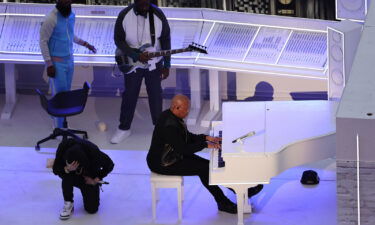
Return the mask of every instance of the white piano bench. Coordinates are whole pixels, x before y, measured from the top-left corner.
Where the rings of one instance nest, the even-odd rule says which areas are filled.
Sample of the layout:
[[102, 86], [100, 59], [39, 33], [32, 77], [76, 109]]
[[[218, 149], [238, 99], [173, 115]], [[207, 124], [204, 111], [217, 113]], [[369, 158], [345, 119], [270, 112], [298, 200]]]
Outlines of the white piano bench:
[[156, 206], [157, 202], [159, 199], [158, 190], [156, 189], [163, 188], [176, 188], [177, 190], [178, 206], [178, 217], [180, 222], [182, 219], [182, 202], [184, 199], [184, 181], [182, 176], [163, 175], [151, 172], [150, 179], [151, 184], [152, 200], [152, 212], [153, 220], [157, 219], [156, 218]]

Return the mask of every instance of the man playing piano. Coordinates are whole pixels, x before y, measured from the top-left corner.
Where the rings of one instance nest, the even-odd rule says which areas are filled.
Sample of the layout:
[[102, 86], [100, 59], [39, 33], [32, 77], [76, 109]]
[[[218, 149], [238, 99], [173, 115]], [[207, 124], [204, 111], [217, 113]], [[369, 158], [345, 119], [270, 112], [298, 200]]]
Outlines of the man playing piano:
[[190, 107], [190, 101], [185, 95], [176, 95], [172, 100], [170, 108], [162, 113], [159, 118], [154, 129], [151, 145], [147, 157], [147, 162], [150, 170], [158, 174], [186, 176], [198, 176], [206, 189], [211, 193], [218, 205], [218, 210], [234, 214], [237, 214], [237, 205], [233, 203], [226, 197], [221, 189], [215, 185], [209, 185], [209, 161], [194, 154], [206, 148], [220, 148], [219, 142], [221, 138], [212, 137], [202, 134], [197, 135], [193, 134], [188, 131], [183, 119], [188, 115]]
[[64, 200], [64, 206], [62, 211], [60, 214], [60, 219], [65, 220], [69, 219], [73, 212], [74, 208], [73, 194], [74, 194], [73, 188], [76, 187], [80, 189], [83, 197], [83, 205], [86, 211], [90, 214], [95, 214], [98, 210], [100, 202], [100, 194], [99, 190], [100, 186], [103, 182], [102, 179], [108, 175], [114, 169], [114, 164], [110, 157], [104, 153], [93, 143], [79, 139], [68, 139], [62, 141], [58, 147], [55, 160], [53, 166], [53, 173], [62, 179], [62, 184], [61, 184]]

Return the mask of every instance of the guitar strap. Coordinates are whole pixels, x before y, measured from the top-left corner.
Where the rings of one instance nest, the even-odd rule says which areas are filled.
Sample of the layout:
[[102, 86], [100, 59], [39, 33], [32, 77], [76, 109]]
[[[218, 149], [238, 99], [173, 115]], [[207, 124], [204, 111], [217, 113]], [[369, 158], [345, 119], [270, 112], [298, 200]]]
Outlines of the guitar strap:
[[155, 27], [154, 22], [153, 9], [151, 5], [150, 9], [149, 14], [150, 32], [152, 44], [153, 47], [155, 44]]

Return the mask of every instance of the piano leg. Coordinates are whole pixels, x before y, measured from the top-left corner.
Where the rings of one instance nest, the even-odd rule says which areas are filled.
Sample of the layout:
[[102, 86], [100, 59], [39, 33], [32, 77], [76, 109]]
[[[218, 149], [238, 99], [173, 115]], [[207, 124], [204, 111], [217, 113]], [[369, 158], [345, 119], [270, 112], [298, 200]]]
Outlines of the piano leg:
[[252, 213], [251, 201], [248, 197], [248, 187], [246, 187], [245, 192], [244, 207], [244, 213], [248, 214]]
[[229, 186], [236, 192], [237, 204], [238, 224], [239, 225], [244, 225], [244, 221], [243, 214], [246, 213], [251, 213], [252, 211], [251, 205], [249, 204], [248, 197], [248, 191], [249, 185], [236, 185], [234, 186]]

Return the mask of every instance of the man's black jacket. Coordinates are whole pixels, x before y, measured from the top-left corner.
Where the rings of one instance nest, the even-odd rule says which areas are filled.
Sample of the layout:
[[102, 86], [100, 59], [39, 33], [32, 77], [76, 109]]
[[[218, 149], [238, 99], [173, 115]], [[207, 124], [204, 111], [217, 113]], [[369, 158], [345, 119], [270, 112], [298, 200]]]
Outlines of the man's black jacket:
[[168, 109], [161, 114], [155, 127], [153, 133], [151, 145], [147, 156], [147, 160], [150, 167], [157, 167], [161, 166], [161, 160], [163, 149], [165, 144], [171, 145], [175, 151], [176, 151], [181, 155], [190, 155], [202, 150], [207, 147], [206, 136], [207, 135], [201, 134], [198, 135], [190, 133], [187, 129], [185, 124], [183, 120], [177, 117]]
[[[101, 179], [109, 174], [114, 168], [114, 164], [110, 157], [104, 153], [100, 151], [98, 147], [94, 144], [88, 141], [76, 139], [68, 139], [60, 143], [56, 152], [56, 156], [53, 167], [53, 173], [63, 178], [66, 174], [64, 170], [66, 163], [64, 159], [64, 155], [67, 149], [77, 144], [81, 146], [81, 150], [85, 153], [89, 161], [89, 168], [84, 169], [83, 175], [93, 178], [97, 177]], [[74, 171], [70, 173], [75, 173]]]

